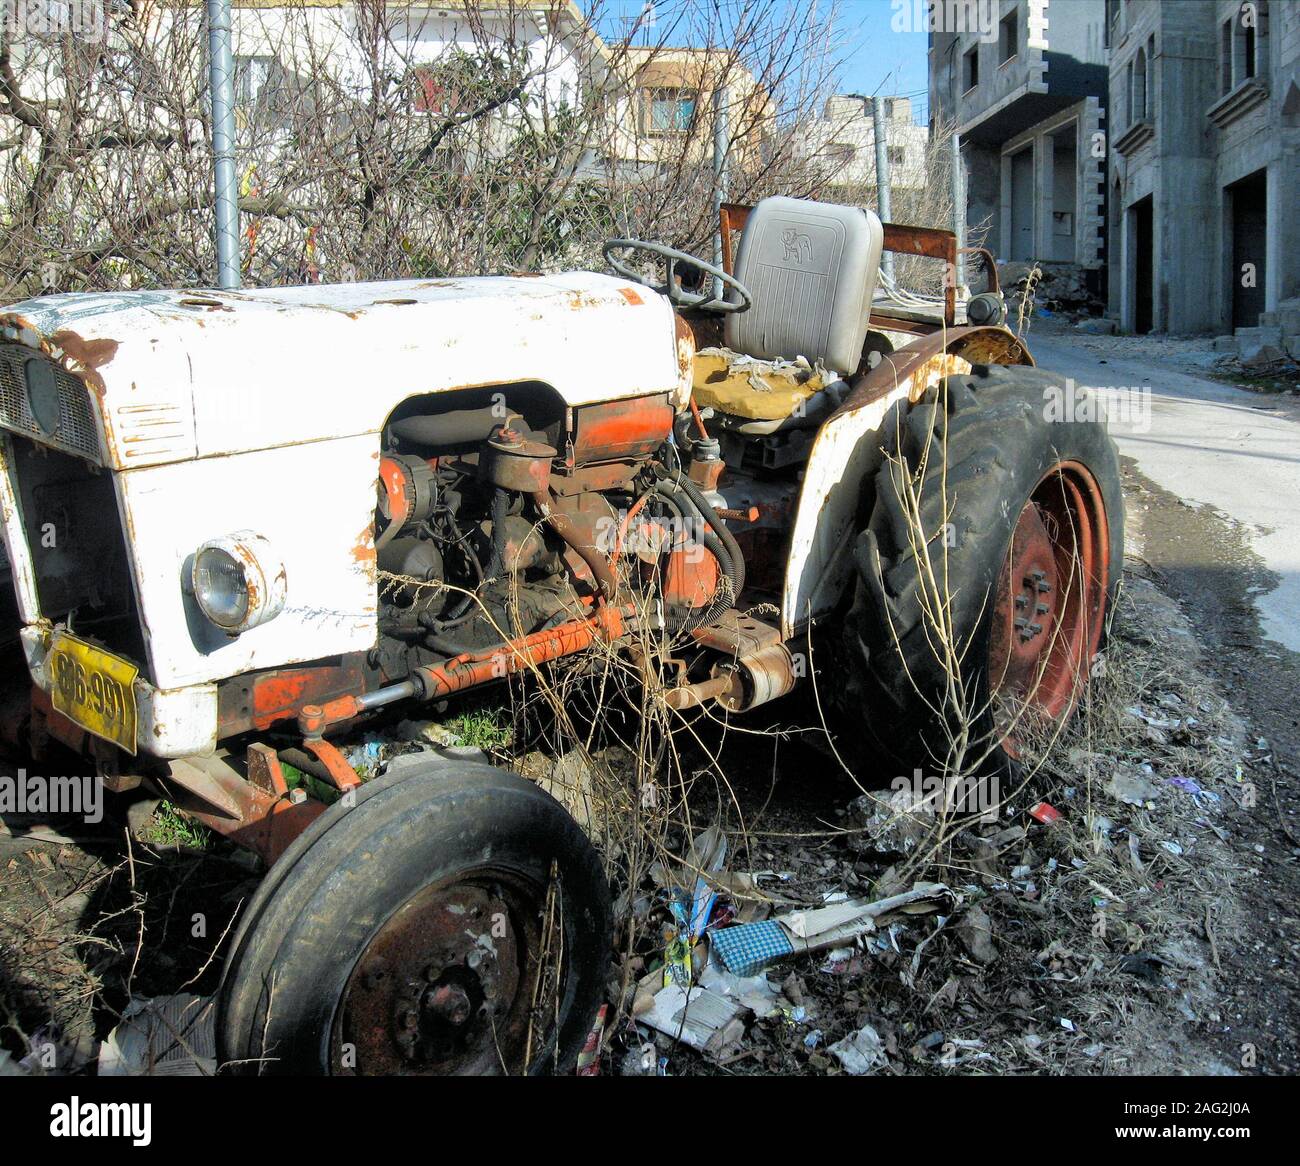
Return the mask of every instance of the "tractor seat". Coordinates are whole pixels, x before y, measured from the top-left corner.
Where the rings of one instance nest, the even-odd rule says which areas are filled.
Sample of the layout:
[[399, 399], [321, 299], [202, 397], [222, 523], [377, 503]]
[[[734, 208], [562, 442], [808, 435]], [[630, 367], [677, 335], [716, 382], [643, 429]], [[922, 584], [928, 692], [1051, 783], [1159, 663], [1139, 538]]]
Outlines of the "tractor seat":
[[696, 354], [693, 371], [693, 395], [697, 404], [733, 417], [762, 421], [777, 421], [790, 417], [802, 403], [810, 400], [825, 387], [824, 373], [793, 363], [773, 364], [757, 360], [723, 349], [702, 349]]
[[[731, 416], [762, 422], [784, 419], [838, 377], [829, 374], [853, 375], [860, 363], [883, 245], [883, 229], [878, 216], [866, 209], [777, 196], [761, 200], [750, 213], [737, 248], [733, 274], [750, 290], [754, 301], [748, 311], [729, 314], [724, 325], [725, 350], [703, 350], [696, 359], [694, 379], [695, 402]], [[776, 367], [756, 368], [742, 357], [778, 363]]]

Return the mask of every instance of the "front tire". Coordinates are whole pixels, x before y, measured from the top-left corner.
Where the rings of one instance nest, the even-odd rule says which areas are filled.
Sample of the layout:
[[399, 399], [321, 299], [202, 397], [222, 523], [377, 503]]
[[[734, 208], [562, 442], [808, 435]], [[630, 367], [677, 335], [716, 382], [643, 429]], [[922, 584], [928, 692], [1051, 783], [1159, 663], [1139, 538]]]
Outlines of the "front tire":
[[407, 1075], [570, 1071], [602, 999], [612, 926], [608, 890], [598, 855], [578, 826], [557, 802], [523, 777], [485, 765], [435, 762], [428, 768], [408, 768], [364, 785], [351, 806], [336, 802], [298, 839], [269, 874], [248, 908], [229, 956], [218, 999], [218, 1054], [227, 1070], [249, 1073], [313, 1075]]
[[870, 518], [854, 544], [857, 591], [843, 631], [851, 665], [846, 708], [859, 726], [866, 716], [868, 747], [903, 767], [993, 771], [1018, 758], [1025, 740], [1043, 726], [1059, 726], [1076, 705], [1102, 637], [1123, 567], [1123, 504], [1117, 452], [1101, 421], [1060, 408], [1084, 398], [1065, 396], [1065, 379], [1028, 367], [975, 366], [970, 374], [948, 377], [909, 408], [904, 402], [886, 418], [882, 435], [885, 457], [876, 476]]

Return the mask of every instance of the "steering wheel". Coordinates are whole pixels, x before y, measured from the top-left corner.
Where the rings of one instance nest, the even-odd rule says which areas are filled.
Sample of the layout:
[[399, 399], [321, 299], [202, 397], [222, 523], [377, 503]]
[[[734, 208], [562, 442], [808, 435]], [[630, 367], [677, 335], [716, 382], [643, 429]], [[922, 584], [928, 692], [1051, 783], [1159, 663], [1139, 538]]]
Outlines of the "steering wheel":
[[[620, 276], [658, 292], [680, 307], [727, 313], [744, 312], [752, 306], [753, 298], [748, 288], [733, 276], [714, 265], [689, 254], [655, 242], [626, 239], [611, 239], [604, 243], [602, 250], [606, 262]], [[734, 301], [717, 297], [711, 294], [690, 292], [683, 289], [677, 281], [677, 268], [679, 264], [693, 268], [735, 292], [739, 298]], [[616, 251], [638, 251], [663, 259], [665, 266], [665, 284], [654, 285], [615, 255]]]

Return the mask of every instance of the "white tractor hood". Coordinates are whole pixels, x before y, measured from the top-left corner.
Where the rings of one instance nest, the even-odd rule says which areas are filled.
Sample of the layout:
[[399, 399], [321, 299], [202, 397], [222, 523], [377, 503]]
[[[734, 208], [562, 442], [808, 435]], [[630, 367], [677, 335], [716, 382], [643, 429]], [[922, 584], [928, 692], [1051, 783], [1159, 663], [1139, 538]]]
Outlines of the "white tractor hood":
[[120, 470], [377, 432], [395, 406], [413, 395], [525, 380], [547, 382], [571, 405], [668, 391], [683, 406], [690, 387], [678, 361], [674, 315], [667, 299], [625, 280], [580, 271], [552, 276], [436, 279], [228, 291], [149, 291], [53, 295], [15, 304], [0, 314], [0, 336], [46, 350], [85, 380], [99, 404], [106, 464]]

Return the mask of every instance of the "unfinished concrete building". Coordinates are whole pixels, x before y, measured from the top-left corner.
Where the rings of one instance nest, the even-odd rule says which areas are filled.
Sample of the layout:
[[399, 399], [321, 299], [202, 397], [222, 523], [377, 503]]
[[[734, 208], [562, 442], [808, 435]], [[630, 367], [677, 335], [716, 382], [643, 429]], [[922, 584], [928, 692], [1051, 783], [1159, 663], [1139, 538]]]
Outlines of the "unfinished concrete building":
[[1111, 47], [1110, 82], [1111, 129], [1109, 182], [1111, 239], [1109, 312], [1125, 331], [1233, 334], [1219, 346], [1257, 354], [1263, 346], [1300, 355], [1300, 161], [1300, 5], [1262, 0], [1183, 0], [1175, 5], [1151, 0], [1113, 0], [1106, 6]]
[[1104, 0], [939, 0], [931, 10], [929, 76], [932, 125], [943, 119], [953, 120], [961, 137], [965, 168], [968, 228], [1002, 261], [1036, 261], [1084, 277], [1092, 293], [1100, 293], [1106, 257], [1104, 111], [1108, 75]]

